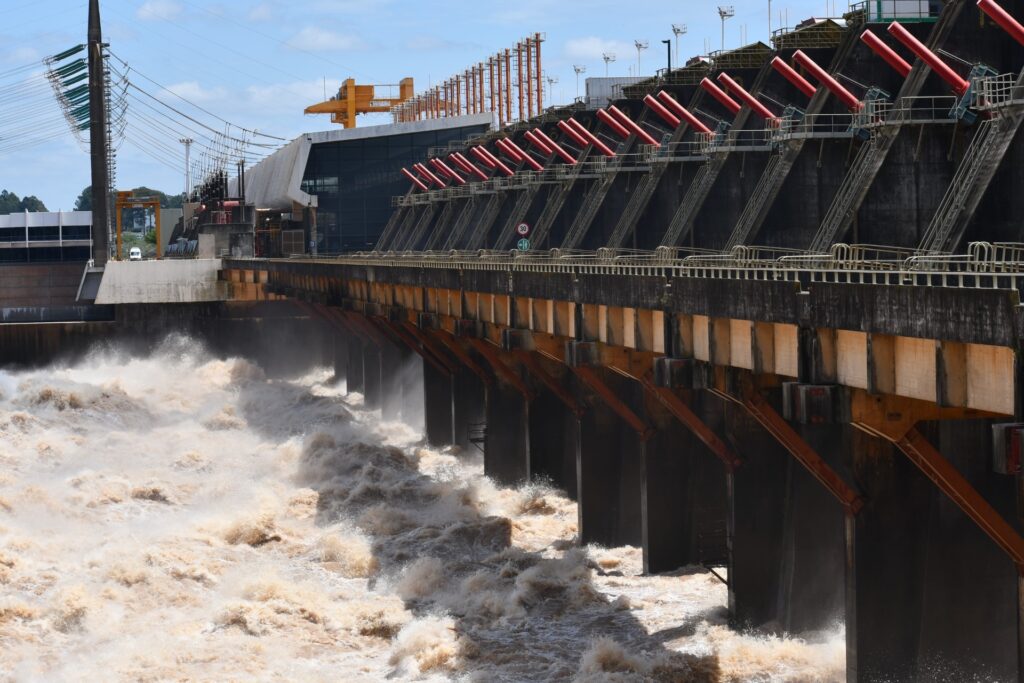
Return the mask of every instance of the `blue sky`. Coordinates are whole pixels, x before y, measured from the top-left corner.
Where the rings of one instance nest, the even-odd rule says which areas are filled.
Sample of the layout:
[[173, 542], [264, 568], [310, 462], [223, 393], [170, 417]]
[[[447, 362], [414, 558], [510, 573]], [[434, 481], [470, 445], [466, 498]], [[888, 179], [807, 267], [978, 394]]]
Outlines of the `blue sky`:
[[[328, 117], [303, 116], [303, 107], [323, 99], [324, 90], [332, 94], [347, 76], [361, 83], [395, 83], [404, 76], [414, 77], [419, 91], [535, 31], [547, 34], [542, 54], [546, 76], [558, 78], [546, 100], [565, 103], [576, 96], [574, 64], [586, 65], [588, 75], [604, 75], [603, 52], [615, 52], [610, 75], [631, 75], [637, 63], [634, 39], [647, 39], [652, 47], [641, 55], [641, 72], [646, 75], [666, 64], [662, 39], [672, 38], [672, 23], [686, 23], [689, 32], [679, 40], [681, 60], [720, 47], [718, 2], [651, 0], [628, 2], [605, 0], [507, 0], [501, 3], [460, 0], [220, 0], [101, 0], [105, 37], [114, 52], [137, 71], [236, 125], [290, 139], [303, 132], [331, 128]], [[5, 23], [0, 29], [0, 73], [41, 59], [85, 40], [87, 4], [84, 0], [6, 0]], [[51, 210], [70, 208], [81, 189], [89, 183], [89, 158], [70, 134], [28, 149], [0, 154], [0, 188], [39, 196]], [[169, 162], [166, 152], [158, 162], [134, 145], [145, 143], [137, 138], [121, 146], [118, 158], [118, 185], [123, 188], [145, 185], [174, 193], [182, 190], [184, 173]], [[768, 0], [733, 0], [736, 15], [726, 23], [726, 47], [738, 47], [743, 29], [749, 42], [768, 37]], [[842, 14], [847, 2], [772, 0], [772, 26], [777, 28], [781, 11], [791, 25], [808, 17]], [[136, 82], [172, 103], [174, 97], [136, 76]], [[361, 126], [387, 121], [380, 116], [360, 118]], [[181, 147], [166, 135], [165, 150]], [[0, 122], [5, 107], [0, 100]]]

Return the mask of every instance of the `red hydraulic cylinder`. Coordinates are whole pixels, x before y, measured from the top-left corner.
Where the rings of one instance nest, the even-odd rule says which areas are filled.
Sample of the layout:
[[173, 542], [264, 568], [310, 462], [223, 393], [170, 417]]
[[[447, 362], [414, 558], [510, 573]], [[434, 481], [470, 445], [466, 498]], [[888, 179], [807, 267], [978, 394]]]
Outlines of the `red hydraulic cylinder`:
[[524, 163], [533, 170], [538, 172], [543, 171], [544, 167], [525, 152], [509, 139], [500, 139], [497, 143], [506, 153], [517, 161]]
[[421, 175], [442, 188], [446, 187], [445, 183], [433, 173], [422, 163], [418, 163], [413, 166]]
[[815, 86], [808, 81], [780, 57], [775, 57], [771, 63], [772, 67], [798, 89], [808, 97], [813, 97], [816, 92]]
[[523, 159], [523, 155], [516, 150], [507, 148], [506, 139], [498, 139], [495, 143], [499, 150], [505, 154], [510, 159], [515, 162], [521, 162]]
[[402, 168], [401, 171], [416, 187], [423, 191], [428, 191], [428, 186], [423, 183], [420, 179], [413, 174], [406, 168]]
[[590, 144], [604, 155], [608, 157], [612, 157], [616, 156], [615, 152], [599, 139], [578, 121], [571, 118], [561, 123], [566, 123], [567, 127], [577, 135], [583, 139], [583, 145]]
[[863, 108], [863, 103], [854, 95], [814, 61], [798, 49], [793, 56], [794, 61], [811, 73], [813, 77], [826, 87], [851, 110], [858, 111]]
[[476, 176], [482, 180], [487, 180], [488, 176], [482, 171], [468, 160], [465, 156], [460, 153], [456, 152], [452, 156], [463, 169], [466, 172]]
[[1024, 44], [1024, 27], [1018, 22], [1004, 9], [993, 0], [978, 0], [977, 4], [980, 9], [991, 18], [1021, 44]]
[[930, 66], [936, 74], [950, 85], [958, 95], [964, 95], [970, 86], [969, 82], [961, 77], [950, 67], [915, 37], [903, 26], [897, 22], [893, 22], [888, 28], [889, 33], [891, 34], [919, 58]]
[[430, 162], [439, 172], [453, 180], [460, 185], [465, 185], [465, 180], [451, 169], [450, 167], [441, 160], [435, 158], [430, 160]]
[[718, 75], [718, 80], [727, 87], [730, 92], [736, 95], [753, 111], [766, 120], [772, 120], [777, 118], [771, 111], [726, 73], [723, 72]]
[[703, 78], [700, 84], [702, 88], [710, 94], [724, 106], [729, 111], [733, 114], [739, 113], [741, 105], [732, 98], [708, 78]]
[[480, 146], [478, 147], [472, 147], [474, 152], [478, 150], [485, 157], [500, 171], [506, 175], [515, 175], [515, 171], [506, 166], [504, 162], [493, 154], [485, 146]]
[[535, 147], [542, 153], [549, 156], [555, 152], [551, 148], [531, 131], [527, 131], [524, 135], [528, 142]]
[[582, 147], [586, 147], [591, 142], [578, 132], [564, 120], [557, 123], [560, 130], [575, 142]]
[[861, 36], [861, 40], [892, 67], [902, 76], [906, 78], [909, 74], [911, 70], [911, 65], [870, 30], [865, 30]]
[[562, 158], [567, 163], [571, 165], [575, 165], [576, 161], [570, 154], [547, 135], [539, 128], [533, 132], [536, 136], [552, 149], [552, 151]]
[[676, 115], [671, 112], [660, 102], [652, 96], [648, 94], [644, 98], [643, 102], [674, 130], [681, 124], [681, 120]]
[[692, 128], [698, 132], [703, 133], [711, 133], [712, 131], [702, 122], [671, 96], [670, 94], [663, 90], [658, 93], [658, 98], [663, 102], [666, 107], [674, 112], [685, 121]]
[[640, 125], [633, 121], [623, 112], [613, 105], [607, 109], [619, 122], [647, 144], [660, 148], [660, 143], [643, 129]]
[[605, 110], [598, 110], [596, 113], [597, 118], [617, 134], [624, 139], [630, 137], [630, 131]]

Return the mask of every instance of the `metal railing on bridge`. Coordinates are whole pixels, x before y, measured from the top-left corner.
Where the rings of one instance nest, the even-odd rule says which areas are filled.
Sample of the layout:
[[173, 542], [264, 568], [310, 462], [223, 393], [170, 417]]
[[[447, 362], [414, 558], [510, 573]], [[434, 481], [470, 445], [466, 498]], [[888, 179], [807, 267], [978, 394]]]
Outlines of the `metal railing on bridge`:
[[1024, 286], [1024, 243], [975, 242], [962, 254], [929, 254], [906, 248], [860, 244], [835, 244], [828, 252], [817, 253], [767, 246], [738, 246], [727, 252], [675, 247], [661, 247], [652, 251], [624, 249], [524, 251], [491, 250], [404, 252], [362, 252], [344, 255], [299, 256], [294, 258], [351, 265], [435, 269], [481, 270], [582, 275], [673, 277], [774, 282], [790, 282], [802, 287], [821, 283], [1023, 290]]

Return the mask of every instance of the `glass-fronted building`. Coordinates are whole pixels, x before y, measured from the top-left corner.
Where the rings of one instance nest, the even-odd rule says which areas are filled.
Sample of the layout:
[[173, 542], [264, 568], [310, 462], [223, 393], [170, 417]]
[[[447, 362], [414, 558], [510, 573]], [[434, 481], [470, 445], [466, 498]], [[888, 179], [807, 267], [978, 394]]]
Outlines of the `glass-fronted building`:
[[0, 216], [0, 264], [12, 263], [16, 264], [58, 262], [84, 262], [91, 258], [91, 211], [73, 211], [69, 212], [22, 212]]
[[391, 197], [407, 193], [409, 182], [401, 173], [401, 169], [426, 160], [430, 149], [483, 134], [493, 126], [493, 114], [483, 114], [351, 129], [340, 129], [302, 136], [246, 172], [245, 199], [259, 209], [277, 209], [290, 212], [297, 219], [303, 209], [316, 207], [316, 247], [319, 254], [368, 250], [374, 247], [392, 212]]

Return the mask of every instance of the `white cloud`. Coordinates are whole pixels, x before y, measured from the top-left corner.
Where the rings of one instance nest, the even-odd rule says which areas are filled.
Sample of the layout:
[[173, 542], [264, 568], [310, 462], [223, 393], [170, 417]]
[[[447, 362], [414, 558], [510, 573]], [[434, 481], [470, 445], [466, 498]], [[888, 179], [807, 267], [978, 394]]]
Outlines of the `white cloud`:
[[347, 15], [372, 15], [391, 4], [392, 0], [320, 0], [311, 4], [306, 8], [309, 13]]
[[248, 20], [255, 22], [261, 22], [270, 21], [273, 17], [273, 11], [271, 5], [265, 2], [257, 5], [251, 9], [248, 15]]
[[565, 54], [572, 59], [599, 61], [605, 53], [615, 53], [618, 59], [627, 59], [635, 49], [633, 45], [624, 41], [608, 40], [592, 36], [569, 40], [565, 46]]
[[415, 51], [463, 50], [474, 49], [484, 50], [485, 48], [477, 43], [449, 40], [435, 36], [424, 35], [420, 35], [409, 39], [406, 43], [406, 48]]
[[180, 14], [182, 10], [182, 6], [178, 3], [171, 0], [148, 0], [139, 7], [136, 13], [137, 18], [144, 21], [156, 21], [172, 19]]
[[41, 56], [36, 48], [29, 46], [20, 46], [15, 48], [11, 51], [6, 53], [0, 58], [0, 62], [9, 63], [23, 64], [40, 60]]
[[310, 51], [340, 51], [361, 49], [365, 44], [359, 36], [342, 34], [312, 26], [306, 26], [286, 42], [288, 46], [295, 48]]
[[214, 88], [205, 88], [196, 81], [188, 81], [170, 85], [165, 91], [160, 93], [160, 98], [172, 104], [175, 99], [175, 95], [190, 101], [198, 103], [216, 102], [225, 99], [227, 93], [222, 87], [218, 86]]

